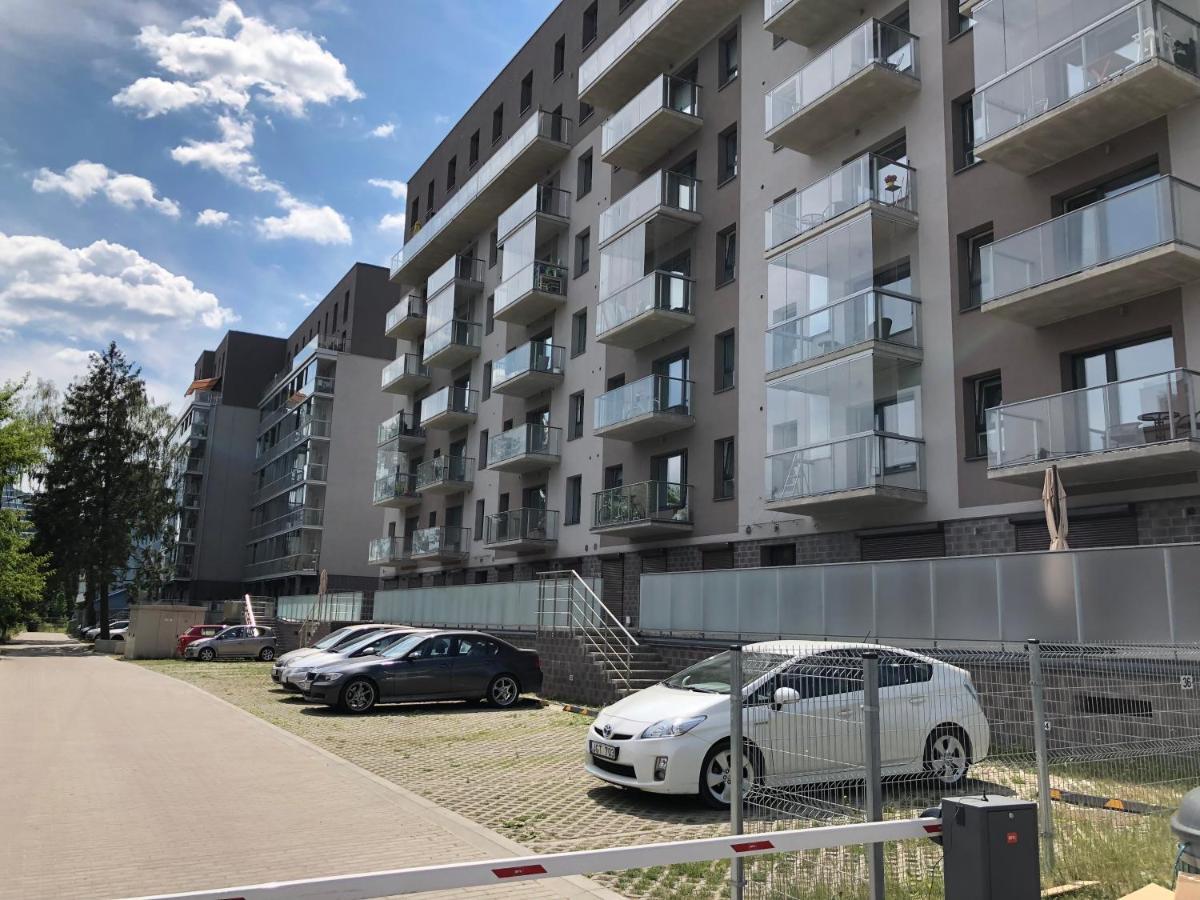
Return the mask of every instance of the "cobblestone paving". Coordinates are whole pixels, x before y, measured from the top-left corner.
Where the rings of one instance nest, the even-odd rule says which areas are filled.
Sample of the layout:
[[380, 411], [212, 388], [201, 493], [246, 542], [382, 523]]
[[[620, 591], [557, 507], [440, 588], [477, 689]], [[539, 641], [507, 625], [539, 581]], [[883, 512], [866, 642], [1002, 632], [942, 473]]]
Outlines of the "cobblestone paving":
[[[602, 785], [582, 770], [582, 749], [590, 719], [525, 699], [519, 708], [501, 712], [480, 704], [448, 703], [384, 707], [365, 717], [348, 716], [305, 701], [270, 684], [268, 664], [222, 662], [200, 663], [169, 660], [136, 663], [189, 682], [358, 765], [542, 853], [719, 835], [727, 830], [727, 815], [712, 812], [689, 798], [656, 797]], [[722, 864], [654, 870], [597, 877], [600, 881], [631, 896], [709, 898], [726, 893]]]

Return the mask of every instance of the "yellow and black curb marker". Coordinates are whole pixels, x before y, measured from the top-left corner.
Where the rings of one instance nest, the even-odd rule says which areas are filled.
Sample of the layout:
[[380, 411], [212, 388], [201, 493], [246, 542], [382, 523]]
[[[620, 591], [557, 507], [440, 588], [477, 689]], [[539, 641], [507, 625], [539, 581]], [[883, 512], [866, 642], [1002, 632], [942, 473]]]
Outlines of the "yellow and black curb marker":
[[598, 714], [598, 710], [592, 709], [587, 707], [569, 704], [566, 704], [562, 707], [563, 711], [591, 717], [596, 717]]
[[1168, 808], [1141, 802], [1124, 800], [1117, 798], [1108, 798], [1051, 788], [1050, 794], [1051, 800], [1089, 808], [1105, 809], [1135, 814], [1153, 814], [1169, 811]]

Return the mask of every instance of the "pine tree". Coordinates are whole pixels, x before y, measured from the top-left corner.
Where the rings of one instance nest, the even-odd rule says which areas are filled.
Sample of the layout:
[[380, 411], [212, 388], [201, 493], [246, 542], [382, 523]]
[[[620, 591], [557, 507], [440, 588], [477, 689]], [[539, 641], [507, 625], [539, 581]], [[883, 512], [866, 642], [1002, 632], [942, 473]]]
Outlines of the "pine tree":
[[[41, 601], [46, 581], [45, 558], [36, 555], [27, 536], [28, 524], [22, 514], [8, 509], [0, 511], [0, 636], [34, 616]], [[42, 458], [48, 429], [23, 413], [19, 406], [19, 395], [25, 387], [22, 382], [0, 386], [0, 489], [19, 484]]]

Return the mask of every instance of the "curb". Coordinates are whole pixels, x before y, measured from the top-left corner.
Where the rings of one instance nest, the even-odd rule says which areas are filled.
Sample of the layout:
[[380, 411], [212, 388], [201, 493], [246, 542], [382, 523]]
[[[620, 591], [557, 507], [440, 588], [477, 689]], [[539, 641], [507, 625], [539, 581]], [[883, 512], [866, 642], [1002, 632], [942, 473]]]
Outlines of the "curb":
[[1124, 800], [1117, 798], [1108, 798], [1053, 788], [1049, 791], [1051, 800], [1087, 808], [1104, 809], [1142, 815], [1159, 813], [1169, 811], [1168, 808], [1141, 802]]
[[598, 715], [599, 710], [587, 707], [570, 704], [563, 704], [562, 711], [582, 715], [589, 717], [594, 718]]

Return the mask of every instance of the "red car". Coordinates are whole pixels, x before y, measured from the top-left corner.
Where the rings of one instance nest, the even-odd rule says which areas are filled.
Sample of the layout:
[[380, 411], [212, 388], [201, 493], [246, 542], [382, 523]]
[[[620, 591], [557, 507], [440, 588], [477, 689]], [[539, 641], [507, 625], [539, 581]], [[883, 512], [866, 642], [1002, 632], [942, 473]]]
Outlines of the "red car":
[[226, 626], [218, 624], [212, 624], [210, 625], [194, 625], [186, 632], [179, 636], [177, 646], [177, 655], [182, 656], [187, 646], [198, 639], [212, 637], [222, 631]]

